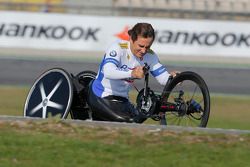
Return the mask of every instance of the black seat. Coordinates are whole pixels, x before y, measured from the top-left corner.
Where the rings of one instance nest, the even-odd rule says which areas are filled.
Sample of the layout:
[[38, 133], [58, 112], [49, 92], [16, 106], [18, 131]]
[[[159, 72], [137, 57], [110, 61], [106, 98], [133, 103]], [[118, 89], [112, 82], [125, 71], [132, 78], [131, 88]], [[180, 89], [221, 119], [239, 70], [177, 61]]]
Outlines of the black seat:
[[74, 91], [74, 95], [73, 102], [71, 108], [70, 114], [72, 119], [74, 119], [85, 120], [90, 118], [89, 115], [90, 109], [87, 102], [88, 91], [90, 82], [96, 77], [96, 73], [92, 71], [82, 71], [74, 77], [75, 76], [72, 76]]
[[[96, 96], [92, 90], [91, 85], [92, 87], [92, 82], [90, 85], [88, 96], [88, 103], [92, 111], [92, 116], [94, 120], [108, 121], [123, 122], [133, 122], [133, 120], [131, 118], [131, 113], [130, 114], [127, 107], [133, 107], [128, 100], [124, 98], [124, 99], [119, 98], [111, 97], [113, 99], [107, 98], [101, 98]], [[124, 103], [127, 103], [127, 105], [124, 105]], [[131, 108], [131, 111], [134, 109]]]

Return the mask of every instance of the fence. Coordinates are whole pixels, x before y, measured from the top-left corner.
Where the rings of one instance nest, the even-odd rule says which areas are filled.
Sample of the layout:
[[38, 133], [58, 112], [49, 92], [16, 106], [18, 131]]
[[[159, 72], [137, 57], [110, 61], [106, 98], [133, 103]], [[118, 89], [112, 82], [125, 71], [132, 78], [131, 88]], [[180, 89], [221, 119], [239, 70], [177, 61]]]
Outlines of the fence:
[[25, 11], [44, 12], [67, 13], [72, 13], [92, 15], [97, 15], [134, 16], [157, 17], [186, 18], [199, 19], [235, 20], [244, 20], [248, 21], [250, 18], [250, 0], [182, 0], [35, 0], [0, 0], [0, 10], [14, 10]]

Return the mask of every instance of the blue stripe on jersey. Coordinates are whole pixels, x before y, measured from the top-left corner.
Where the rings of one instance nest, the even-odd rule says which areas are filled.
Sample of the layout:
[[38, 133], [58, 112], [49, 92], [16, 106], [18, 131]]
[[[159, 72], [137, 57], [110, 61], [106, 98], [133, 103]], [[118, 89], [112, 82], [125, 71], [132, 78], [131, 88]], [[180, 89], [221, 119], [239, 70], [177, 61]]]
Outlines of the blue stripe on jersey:
[[95, 79], [92, 85], [92, 89], [96, 96], [97, 95], [98, 97], [102, 97], [101, 96], [104, 91], [104, 88], [102, 84], [101, 83], [103, 79], [104, 75], [102, 72], [102, 69], [105, 63], [105, 59], [106, 55], [104, 55], [104, 57], [100, 65], [97, 78]]
[[103, 65], [107, 63], [112, 63], [116, 65], [117, 67], [119, 65], [119, 61], [115, 60], [117, 59], [110, 58], [106, 58], [108, 59], [104, 59]]
[[166, 71], [167, 71], [165, 67], [163, 66], [162, 66], [157, 69], [153, 71], [151, 71], [151, 74], [155, 77], [156, 77], [165, 72]]
[[[102, 84], [101, 85], [101, 80], [96, 80], [98, 79], [94, 80], [94, 81], [92, 85], [92, 89], [96, 96], [101, 97], [103, 92], [104, 92], [104, 88]], [[102, 74], [101, 74], [102, 76], [104, 75]]]

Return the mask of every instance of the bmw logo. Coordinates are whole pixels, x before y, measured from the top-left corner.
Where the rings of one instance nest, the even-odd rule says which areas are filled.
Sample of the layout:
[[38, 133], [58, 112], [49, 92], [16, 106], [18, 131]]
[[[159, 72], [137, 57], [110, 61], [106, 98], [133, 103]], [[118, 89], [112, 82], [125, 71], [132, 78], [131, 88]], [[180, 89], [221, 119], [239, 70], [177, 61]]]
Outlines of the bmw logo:
[[112, 57], [115, 57], [117, 54], [118, 53], [114, 50], [112, 50], [109, 55]]

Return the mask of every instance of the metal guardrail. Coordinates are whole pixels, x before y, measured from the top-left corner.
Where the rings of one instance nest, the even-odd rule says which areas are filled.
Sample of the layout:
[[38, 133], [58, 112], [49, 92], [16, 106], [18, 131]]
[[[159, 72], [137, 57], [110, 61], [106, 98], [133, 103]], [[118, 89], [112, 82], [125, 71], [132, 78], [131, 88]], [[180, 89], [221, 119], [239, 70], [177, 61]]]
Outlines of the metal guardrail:
[[24, 11], [45, 12], [70, 13], [100, 15], [123, 16], [165, 17], [178, 18], [208, 19], [233, 20], [250, 20], [250, 0], [183, 0], [57, 0], [57, 4], [56, 2], [51, 0], [47, 0], [43, 2], [37, 2], [25, 0], [19, 0], [17, 3], [13, 0], [0, 0], [0, 10], [15, 10]]

